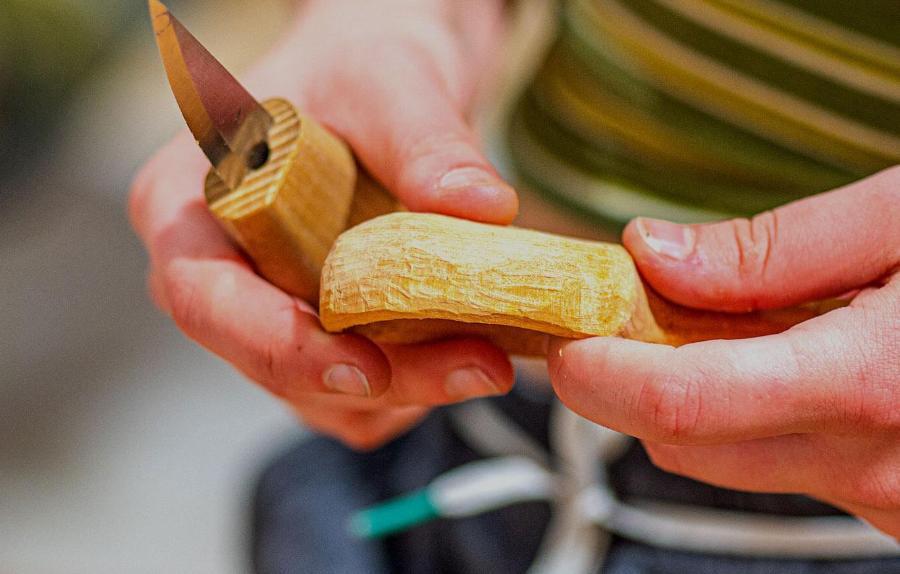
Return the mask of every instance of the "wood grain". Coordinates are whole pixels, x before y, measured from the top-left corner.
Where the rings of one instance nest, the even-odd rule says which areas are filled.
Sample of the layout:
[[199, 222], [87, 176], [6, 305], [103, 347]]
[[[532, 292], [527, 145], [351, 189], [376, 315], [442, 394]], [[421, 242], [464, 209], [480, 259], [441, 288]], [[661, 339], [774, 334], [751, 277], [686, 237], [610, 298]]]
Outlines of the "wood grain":
[[308, 301], [317, 302], [321, 269], [329, 250], [337, 237], [347, 226], [356, 180], [356, 169], [354, 159], [347, 146], [312, 119], [298, 115], [291, 103], [276, 99], [263, 104], [276, 121], [268, 135], [270, 151], [268, 161], [259, 169], [248, 174], [237, 189], [229, 190], [212, 169], [206, 179], [205, 194], [210, 210], [230, 235], [253, 261], [260, 273], [277, 286]]
[[373, 324], [363, 331], [377, 340], [395, 342], [433, 338], [441, 334], [484, 334], [518, 352], [542, 348], [544, 344], [528, 341], [518, 344], [514, 330], [471, 328], [475, 324], [528, 330], [563, 337], [579, 337], [629, 334], [649, 340], [663, 339], [649, 311], [639, 276], [628, 253], [620, 245], [580, 240], [512, 227], [492, 226], [434, 214], [395, 213], [370, 220], [342, 234], [326, 261], [322, 277], [320, 316], [325, 329], [333, 331]]

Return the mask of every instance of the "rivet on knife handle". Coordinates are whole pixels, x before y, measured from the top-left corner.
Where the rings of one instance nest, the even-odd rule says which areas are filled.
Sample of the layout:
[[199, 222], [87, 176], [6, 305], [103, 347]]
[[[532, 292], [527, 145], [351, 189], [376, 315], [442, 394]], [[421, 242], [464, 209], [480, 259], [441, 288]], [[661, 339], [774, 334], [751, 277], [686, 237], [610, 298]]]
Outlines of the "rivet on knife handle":
[[259, 272], [275, 285], [314, 304], [318, 301], [319, 279], [323, 263], [333, 242], [346, 226], [356, 183], [356, 170], [353, 158], [346, 146], [313, 120], [300, 116], [291, 104], [283, 100], [268, 100], [264, 105], [275, 121], [268, 134], [269, 156], [264, 166], [247, 174], [237, 188], [229, 189], [217, 172], [211, 169], [206, 179], [205, 194], [209, 208], [232, 237], [253, 260]]

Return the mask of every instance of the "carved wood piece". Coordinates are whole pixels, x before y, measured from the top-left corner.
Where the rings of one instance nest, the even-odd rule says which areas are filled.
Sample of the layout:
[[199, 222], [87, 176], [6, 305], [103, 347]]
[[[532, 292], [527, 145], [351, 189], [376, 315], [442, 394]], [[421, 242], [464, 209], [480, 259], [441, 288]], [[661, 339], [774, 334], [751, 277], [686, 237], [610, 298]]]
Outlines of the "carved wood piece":
[[827, 309], [821, 306], [742, 314], [715, 313], [690, 309], [666, 301], [644, 286], [629, 253], [617, 244], [581, 240], [513, 227], [492, 226], [434, 214], [395, 213], [370, 220], [342, 234], [326, 260], [322, 277], [320, 316], [325, 329], [335, 332], [350, 329], [381, 343], [414, 343], [454, 336], [474, 335], [487, 338], [513, 354], [540, 356], [546, 354], [548, 335], [571, 338], [617, 336], [649, 342], [679, 345], [707, 339], [752, 337], [780, 332]]

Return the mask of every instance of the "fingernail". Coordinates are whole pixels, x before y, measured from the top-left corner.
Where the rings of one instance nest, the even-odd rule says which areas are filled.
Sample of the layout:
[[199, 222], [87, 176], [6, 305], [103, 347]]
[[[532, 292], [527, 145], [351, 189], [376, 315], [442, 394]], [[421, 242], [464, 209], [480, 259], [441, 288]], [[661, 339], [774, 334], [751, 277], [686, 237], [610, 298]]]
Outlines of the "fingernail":
[[693, 229], [689, 226], [677, 224], [662, 220], [655, 219], [639, 218], [637, 222], [637, 229], [641, 237], [651, 250], [658, 254], [678, 260], [684, 260], [693, 252], [695, 244], [695, 235]]
[[457, 399], [463, 399], [481, 396], [501, 394], [501, 390], [481, 369], [473, 367], [469, 367], [456, 370], [450, 373], [446, 378], [444, 384], [446, 393], [449, 397]]
[[349, 395], [366, 397], [371, 396], [371, 388], [365, 374], [356, 367], [351, 365], [343, 364], [336, 364], [327, 369], [323, 376], [323, 383], [330, 390], [334, 392]]
[[475, 186], [483, 186], [489, 184], [493, 184], [497, 182], [497, 177], [478, 167], [461, 167], [452, 170], [445, 174], [439, 182], [438, 187], [444, 190]]

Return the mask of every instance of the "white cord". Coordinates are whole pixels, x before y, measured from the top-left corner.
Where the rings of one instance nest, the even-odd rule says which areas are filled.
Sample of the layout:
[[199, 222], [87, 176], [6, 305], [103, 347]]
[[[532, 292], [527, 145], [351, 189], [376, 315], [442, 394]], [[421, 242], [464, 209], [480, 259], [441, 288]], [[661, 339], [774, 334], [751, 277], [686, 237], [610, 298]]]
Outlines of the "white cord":
[[[604, 464], [618, 457], [632, 439], [583, 419], [557, 403], [551, 414], [551, 442], [558, 459], [558, 470], [552, 475], [554, 486], [545, 490], [552, 499], [553, 514], [530, 574], [595, 572], [601, 563], [610, 533], [652, 546], [722, 555], [820, 559], [843, 559], [900, 555], [900, 543], [862, 522], [850, 516], [816, 517], [791, 517], [722, 510], [644, 500], [619, 501], [607, 484]], [[479, 409], [476, 418], [480, 431], [503, 429], [502, 432], [476, 432], [478, 446], [488, 444], [491, 454], [538, 452], [539, 461], [531, 461], [535, 469], [545, 465], [546, 453], [496, 409]], [[507, 504], [522, 495], [513, 485], [504, 500]], [[469, 417], [460, 417], [456, 427], [464, 426]], [[459, 474], [455, 479], [464, 482], [465, 478]], [[512, 478], [504, 478], [512, 486]]]
[[480, 400], [462, 403], [449, 409], [450, 419], [456, 433], [471, 447], [483, 456], [521, 456], [529, 458], [544, 467], [549, 467], [549, 455], [542, 445], [518, 428], [516, 424], [506, 417], [487, 401]]
[[529, 574], [575, 574], [597, 572], [611, 533], [652, 546], [720, 555], [809, 559], [840, 559], [900, 556], [900, 543], [865, 523], [848, 516], [816, 517], [791, 517], [722, 510], [644, 500], [619, 501], [607, 484], [604, 463], [617, 458], [630, 441], [628, 437], [587, 421], [556, 402], [551, 415], [551, 443], [558, 458], [557, 471], [548, 470], [546, 453], [502, 414], [484, 403], [473, 403], [453, 418], [458, 430], [477, 420], [476, 431], [462, 434], [476, 437], [473, 442], [493, 455], [514, 455], [467, 465], [441, 476], [433, 483], [447, 515], [470, 515], [523, 500], [550, 499], [553, 506], [551, 521]]
[[495, 458], [467, 464], [442, 475], [430, 483], [428, 489], [430, 498], [443, 516], [469, 516], [518, 502], [533, 500], [544, 500], [552, 498], [556, 480], [552, 474], [527, 457], [514, 457]]
[[629, 539], [659, 547], [723, 555], [780, 557], [802, 559], [839, 559], [900, 556], [900, 543], [863, 522], [848, 516], [810, 517], [787, 517], [693, 507], [650, 501], [631, 501], [627, 504], [619, 503], [602, 523], [612, 531]]
[[559, 457], [559, 471], [556, 478], [562, 483], [554, 503], [552, 517], [535, 560], [528, 572], [530, 574], [587, 574], [597, 571], [607, 548], [608, 539], [584, 511], [582, 496], [601, 480], [597, 473], [602, 472], [602, 465], [596, 463], [602, 441], [598, 440], [595, 433], [596, 425], [590, 428], [580, 423], [580, 418], [575, 416], [558, 402], [554, 402], [550, 423], [551, 446]]

